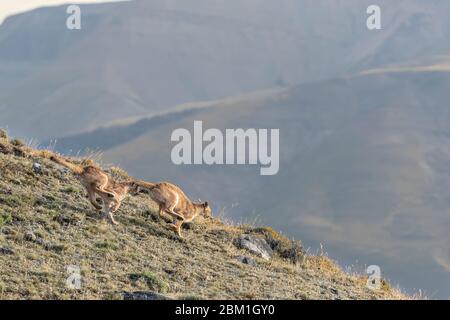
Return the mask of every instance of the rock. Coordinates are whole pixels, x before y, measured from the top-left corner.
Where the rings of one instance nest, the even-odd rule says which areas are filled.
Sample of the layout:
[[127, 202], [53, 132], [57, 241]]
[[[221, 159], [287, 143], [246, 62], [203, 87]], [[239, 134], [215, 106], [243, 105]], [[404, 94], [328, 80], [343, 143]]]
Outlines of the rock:
[[275, 254], [279, 255], [280, 257], [289, 261], [296, 265], [301, 265], [303, 264], [306, 253], [302, 246], [300, 241], [291, 240], [280, 234], [269, 227], [260, 227], [258, 228], [253, 228], [250, 232], [262, 235]]
[[279, 254], [280, 254], [281, 257], [290, 261], [294, 264], [297, 265], [302, 265], [304, 261], [306, 253], [302, 246], [298, 243], [292, 242], [292, 244], [290, 248], [284, 250], [280, 250]]
[[26, 154], [25, 153], [21, 148], [21, 147], [14, 146], [12, 149], [14, 155], [20, 157], [25, 157]]
[[64, 246], [57, 245], [36, 235], [31, 231], [27, 231], [25, 234], [24, 239], [28, 241], [33, 242], [42, 246], [47, 250], [51, 250], [56, 252], [60, 252], [64, 250]]
[[73, 225], [74, 226], [79, 225], [83, 222], [82, 221], [78, 216], [69, 214], [59, 214], [55, 219], [60, 225], [65, 226]]
[[330, 288], [331, 293], [335, 294], [336, 295], [340, 294], [339, 293], [338, 289], [334, 288]]
[[34, 162], [32, 168], [35, 173], [38, 174], [42, 174], [42, 168], [41, 164], [40, 164], [36, 162], [35, 164]]
[[1, 247], [0, 250], [0, 254], [9, 255], [14, 255], [15, 253], [13, 249], [8, 247]]
[[238, 257], [238, 260], [243, 263], [251, 266], [257, 266], [257, 265], [256, 261], [252, 258], [247, 256], [242, 256]]
[[8, 144], [0, 142], [0, 153], [4, 154], [8, 154], [12, 153], [12, 149]]
[[35, 200], [35, 205], [37, 206], [41, 206], [46, 205], [46, 201], [47, 202], [45, 197], [40, 197]]
[[33, 242], [36, 241], [36, 237], [37, 238], [35, 234], [31, 231], [27, 231], [24, 236], [24, 238], [25, 240]]
[[69, 169], [68, 169], [64, 167], [57, 167], [57, 170], [60, 174], [61, 175], [63, 176], [69, 173]]
[[266, 260], [270, 260], [273, 255], [273, 250], [264, 239], [260, 238], [247, 234], [243, 234], [237, 239], [235, 241], [236, 246], [240, 248], [246, 249], [252, 253]]
[[141, 291], [137, 291], [139, 292], [124, 292], [123, 295], [124, 300], [172, 300], [171, 298], [161, 294], [149, 291], [147, 292]]
[[51, 242], [40, 237], [38, 237], [35, 239], [35, 243], [42, 245], [45, 249], [50, 250], [53, 246], [53, 244]]

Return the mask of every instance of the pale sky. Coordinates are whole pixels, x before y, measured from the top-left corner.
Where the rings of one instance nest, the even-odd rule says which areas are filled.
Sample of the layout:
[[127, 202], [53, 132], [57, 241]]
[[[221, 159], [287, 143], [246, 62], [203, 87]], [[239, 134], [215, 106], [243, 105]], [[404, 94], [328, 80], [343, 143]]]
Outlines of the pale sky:
[[26, 11], [31, 10], [38, 7], [47, 6], [62, 5], [60, 4], [75, 3], [79, 4], [86, 3], [94, 3], [105, 2], [122, 1], [120, 0], [68, 0], [0, 0], [0, 25], [7, 16]]

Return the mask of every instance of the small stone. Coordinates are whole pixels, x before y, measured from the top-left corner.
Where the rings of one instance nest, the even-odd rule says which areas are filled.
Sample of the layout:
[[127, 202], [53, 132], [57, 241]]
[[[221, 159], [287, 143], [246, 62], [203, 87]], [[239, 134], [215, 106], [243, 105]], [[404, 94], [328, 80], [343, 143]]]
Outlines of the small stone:
[[59, 174], [65, 175], [65, 174], [69, 173], [69, 169], [62, 167], [58, 167], [57, 170], [61, 173]]
[[42, 245], [44, 248], [49, 249], [52, 247], [52, 243], [51, 242], [40, 237], [36, 237], [35, 242], [38, 244]]
[[273, 255], [273, 251], [264, 239], [252, 236], [253, 235], [246, 234], [239, 236], [239, 238], [235, 240], [235, 244], [240, 248], [246, 249], [256, 255], [266, 260], [270, 260]]
[[164, 295], [157, 293], [149, 291], [147, 292], [141, 291], [137, 291], [139, 292], [124, 292], [123, 295], [124, 300], [172, 300], [172, 299]]
[[257, 265], [256, 261], [252, 258], [247, 256], [241, 256], [237, 259], [241, 262], [248, 265], [253, 266], [257, 266]]
[[47, 250], [52, 250], [56, 252], [60, 252], [64, 250], [64, 246], [54, 244], [53, 242], [47, 240], [35, 235], [32, 231], [27, 231], [25, 234], [24, 239], [28, 241], [33, 242], [40, 245], [46, 249]]
[[27, 231], [25, 234], [24, 239], [28, 241], [32, 241], [32, 242], [36, 241], [37, 238], [35, 234], [31, 231]]
[[14, 255], [15, 253], [13, 249], [8, 247], [1, 247], [0, 250], [0, 254], [9, 255]]
[[42, 174], [42, 168], [41, 164], [40, 164], [36, 162], [37, 163], [33, 163], [33, 167], [32, 165], [33, 171], [37, 174]]

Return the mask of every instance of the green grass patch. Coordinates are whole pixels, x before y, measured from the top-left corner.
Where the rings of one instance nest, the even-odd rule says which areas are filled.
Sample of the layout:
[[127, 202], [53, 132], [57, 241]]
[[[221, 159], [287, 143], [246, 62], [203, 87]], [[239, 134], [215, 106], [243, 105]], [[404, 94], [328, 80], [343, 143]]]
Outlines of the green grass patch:
[[13, 219], [11, 213], [1, 213], [0, 211], [0, 227], [1, 227], [13, 221]]
[[119, 248], [119, 246], [117, 242], [106, 239], [104, 241], [96, 243], [96, 247], [103, 250], [118, 250]]
[[134, 282], [141, 280], [143, 280], [147, 285], [149, 289], [155, 291], [155, 292], [164, 293], [169, 289], [169, 285], [162, 278], [156, 274], [152, 272], [149, 271], [147, 272], [135, 274], [131, 274], [129, 275], [129, 279]]
[[16, 208], [31, 205], [34, 203], [34, 199], [31, 195], [25, 194], [14, 194], [10, 195], [9, 194], [5, 195], [0, 195], [0, 204], [1, 204], [5, 205], [11, 208]]

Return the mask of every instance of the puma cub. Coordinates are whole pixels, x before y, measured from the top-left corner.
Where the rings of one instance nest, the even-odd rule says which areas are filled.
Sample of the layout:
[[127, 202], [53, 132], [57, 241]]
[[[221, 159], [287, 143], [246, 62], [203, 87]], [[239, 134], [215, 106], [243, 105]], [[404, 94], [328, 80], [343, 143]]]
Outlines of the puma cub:
[[165, 212], [175, 218], [175, 222], [170, 225], [179, 236], [182, 237], [181, 232], [181, 227], [183, 223], [190, 222], [200, 215], [207, 217], [212, 217], [212, 211], [208, 203], [209, 202], [195, 203], [190, 200], [179, 187], [168, 182], [152, 183], [141, 181], [135, 181], [136, 185], [146, 191], [152, 199], [154, 201], [159, 205], [159, 214], [162, 218]]
[[[98, 210], [103, 212], [103, 218], [108, 218], [113, 224], [117, 224], [112, 214], [118, 210], [123, 200], [129, 193], [136, 194], [138, 186], [133, 182], [117, 182], [113, 179], [100, 168], [92, 165], [84, 166], [76, 165], [69, 162], [58, 156], [53, 156], [49, 159], [67, 168], [73, 172], [87, 191], [88, 198], [92, 205]], [[96, 199], [97, 194], [102, 200], [103, 206], [98, 203]]]

